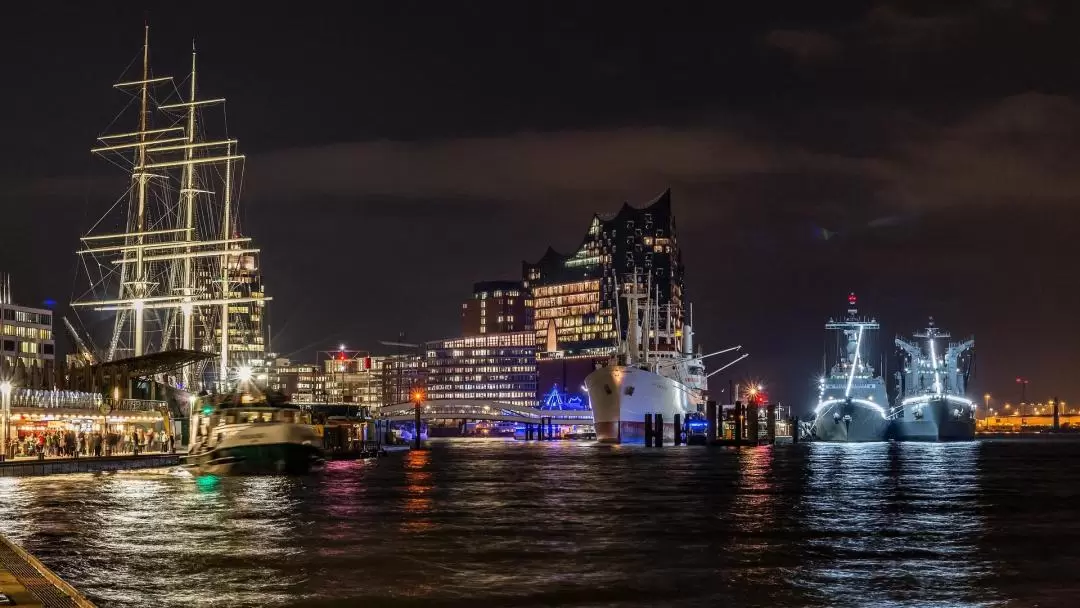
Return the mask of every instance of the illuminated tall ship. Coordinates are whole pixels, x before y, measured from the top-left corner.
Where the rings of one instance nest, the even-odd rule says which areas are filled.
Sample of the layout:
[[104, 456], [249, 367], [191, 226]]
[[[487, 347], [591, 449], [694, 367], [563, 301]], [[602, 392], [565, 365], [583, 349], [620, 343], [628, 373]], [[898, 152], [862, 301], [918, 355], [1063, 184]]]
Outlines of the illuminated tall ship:
[[[738, 346], [705, 355], [694, 351], [692, 326], [684, 323], [679, 333], [673, 330], [670, 315], [649, 296], [648, 286], [641, 286], [636, 278], [623, 286], [628, 312], [627, 337], [618, 346], [615, 354], [607, 364], [599, 367], [584, 379], [589, 396], [597, 439], [606, 443], [632, 443], [644, 441], [644, 419], [646, 414], [660, 414], [663, 419], [663, 436], [670, 442], [675, 434], [674, 417], [677, 413], [685, 421], [687, 415], [701, 411], [705, 403], [708, 377], [749, 356], [745, 354], [709, 374], [705, 373], [705, 358], [742, 349]], [[661, 348], [664, 342], [675, 344], [676, 348]]]
[[196, 55], [192, 48], [190, 75], [182, 82], [150, 72], [149, 27], [145, 29], [138, 73], [112, 85], [127, 96], [127, 105], [114, 122], [134, 113], [135, 130], [103, 134], [93, 151], [130, 175], [128, 188], [83, 238], [79, 255], [89, 287], [73, 298], [73, 307], [106, 315], [87, 315], [83, 325], [112, 325], [108, 346], [100, 350], [105, 361], [176, 349], [216, 352], [219, 358], [216, 373], [189, 364], [173, 382], [191, 391], [209, 384], [224, 387], [232, 367], [245, 361], [252, 333], [259, 334], [257, 349], [261, 347], [261, 312], [265, 301], [260, 280], [251, 276], [258, 269], [253, 257], [259, 252], [238, 230], [238, 201], [244, 156], [238, 153], [238, 140], [206, 134], [225, 130], [224, 111], [211, 115], [210, 108], [223, 109], [224, 98], [198, 98]]
[[856, 297], [853, 293], [848, 296], [847, 316], [840, 320], [829, 319], [824, 328], [837, 334], [837, 360], [827, 374], [820, 377], [818, 399], [812, 429], [813, 435], [817, 440], [839, 442], [863, 442], [885, 440], [889, 425], [887, 415], [888, 399], [884, 380], [866, 360], [864, 353], [869, 342], [868, 333], [881, 327], [874, 318], [859, 317]]
[[974, 361], [974, 338], [959, 342], [948, 342], [952, 335], [936, 327], [932, 317], [927, 328], [913, 335], [913, 340], [896, 338], [895, 343], [901, 355], [903, 366], [896, 374], [898, 399], [893, 411], [893, 433], [898, 440], [927, 441], [969, 440], [974, 438], [976, 422], [974, 401], [965, 396], [968, 380]]

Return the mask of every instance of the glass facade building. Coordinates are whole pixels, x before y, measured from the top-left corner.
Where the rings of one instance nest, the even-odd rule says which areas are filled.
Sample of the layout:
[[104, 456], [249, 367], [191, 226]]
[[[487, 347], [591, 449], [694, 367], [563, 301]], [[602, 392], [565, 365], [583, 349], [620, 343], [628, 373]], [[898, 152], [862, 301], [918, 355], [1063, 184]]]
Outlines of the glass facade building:
[[498, 333], [505, 333], [532, 330], [531, 308], [527, 304], [528, 297], [521, 281], [488, 281], [474, 284], [472, 297], [462, 305], [462, 336], [469, 336]]
[[[614, 352], [619, 339], [626, 336], [628, 320], [626, 303], [618, 297], [619, 286], [635, 278], [643, 286], [647, 284], [663, 315], [662, 323], [670, 336], [680, 336], [684, 318], [683, 267], [678, 246], [669, 190], [644, 207], [636, 208], [626, 204], [613, 216], [594, 215], [580, 246], [571, 254], [561, 254], [550, 248], [537, 262], [523, 262], [523, 282], [529, 291], [538, 361], [539, 391], [545, 393], [557, 387], [572, 396], [584, 397], [582, 382], [600, 361], [606, 361]], [[677, 348], [672, 337], [669, 344], [660, 343], [659, 348]]]
[[426, 361], [427, 367], [426, 394], [428, 400], [443, 399], [491, 400], [520, 406], [531, 407], [536, 405], [537, 374], [535, 336], [530, 330], [441, 340], [427, 343]]

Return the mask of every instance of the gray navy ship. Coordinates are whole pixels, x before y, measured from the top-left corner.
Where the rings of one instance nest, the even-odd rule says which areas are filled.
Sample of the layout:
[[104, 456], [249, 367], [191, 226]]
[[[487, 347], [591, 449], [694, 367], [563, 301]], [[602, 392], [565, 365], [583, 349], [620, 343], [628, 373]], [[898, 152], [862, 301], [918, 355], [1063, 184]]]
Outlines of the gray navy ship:
[[864, 353], [869, 343], [869, 333], [880, 328], [876, 320], [858, 316], [856, 295], [852, 293], [848, 298], [847, 316], [839, 320], [829, 319], [824, 328], [837, 334], [836, 363], [819, 380], [819, 391], [811, 433], [818, 441], [849, 442], [880, 441], [886, 439], [889, 423], [887, 416], [888, 399], [884, 380], [866, 360]]
[[898, 399], [892, 415], [892, 435], [898, 440], [927, 441], [972, 440], [975, 434], [975, 403], [965, 396], [968, 380], [974, 361], [974, 338], [959, 342], [948, 342], [952, 335], [937, 328], [931, 317], [928, 328], [914, 334], [912, 340], [896, 338], [895, 342], [901, 356], [901, 370], [896, 373]]

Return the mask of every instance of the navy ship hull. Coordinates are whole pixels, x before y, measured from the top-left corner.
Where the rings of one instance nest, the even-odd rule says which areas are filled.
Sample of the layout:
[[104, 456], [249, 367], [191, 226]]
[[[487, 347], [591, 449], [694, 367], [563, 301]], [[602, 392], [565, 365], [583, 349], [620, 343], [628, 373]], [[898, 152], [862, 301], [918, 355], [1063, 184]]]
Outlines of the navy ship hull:
[[818, 413], [812, 427], [812, 433], [815, 440], [830, 442], [873, 442], [886, 440], [889, 428], [889, 424], [878, 409], [849, 401], [841, 401], [824, 406]]
[[902, 416], [893, 420], [892, 434], [898, 441], [962, 441], [973, 440], [975, 436], [975, 419], [964, 406], [950, 403], [944, 399], [934, 399], [921, 404], [904, 406]]

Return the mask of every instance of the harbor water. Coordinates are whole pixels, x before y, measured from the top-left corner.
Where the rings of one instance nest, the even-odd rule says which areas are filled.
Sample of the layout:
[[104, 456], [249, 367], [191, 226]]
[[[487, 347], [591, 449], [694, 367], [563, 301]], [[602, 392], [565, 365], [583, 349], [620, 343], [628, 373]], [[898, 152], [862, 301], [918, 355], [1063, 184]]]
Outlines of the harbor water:
[[1067, 606], [1080, 596], [1080, 523], [1074, 517], [1080, 496], [1080, 442], [999, 440], [950, 444], [817, 444], [735, 449], [609, 446], [588, 442], [531, 443], [490, 440], [433, 441], [430, 450], [363, 462], [332, 462], [325, 473], [310, 477], [194, 478], [180, 470], [168, 469], [28, 478], [0, 478], [0, 532], [18, 542], [101, 606], [535, 606]]

